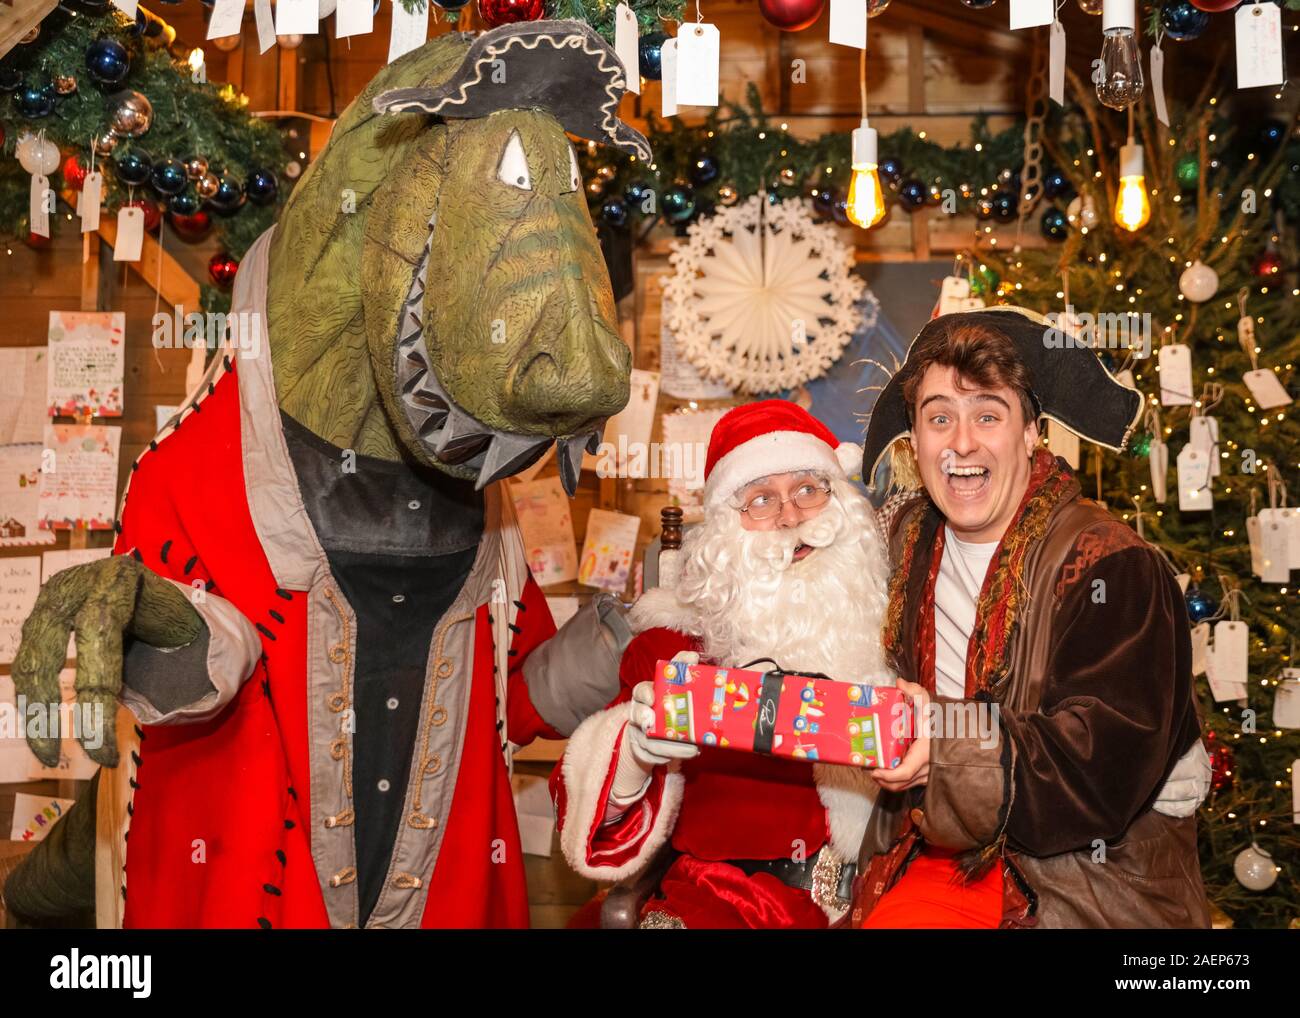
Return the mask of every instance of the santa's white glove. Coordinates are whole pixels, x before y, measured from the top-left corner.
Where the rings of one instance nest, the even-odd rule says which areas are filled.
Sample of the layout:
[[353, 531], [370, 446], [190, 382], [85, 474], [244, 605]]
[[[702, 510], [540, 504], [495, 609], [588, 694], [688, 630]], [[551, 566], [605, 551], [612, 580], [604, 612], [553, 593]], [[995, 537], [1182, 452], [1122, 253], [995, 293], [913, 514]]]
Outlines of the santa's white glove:
[[1169, 817], [1182, 818], [1191, 816], [1203, 801], [1211, 785], [1212, 771], [1210, 760], [1202, 742], [1199, 738], [1174, 767], [1153, 804], [1154, 809]]
[[[665, 765], [674, 760], [684, 760], [698, 755], [698, 747], [689, 743], [650, 737], [645, 732], [655, 725], [654, 683], [647, 681], [634, 686], [632, 695], [630, 720], [624, 731], [611, 790], [609, 806], [622, 810], [643, 796], [648, 788], [654, 767]], [[698, 653], [683, 652], [673, 657], [674, 661], [686, 664], [698, 664]]]

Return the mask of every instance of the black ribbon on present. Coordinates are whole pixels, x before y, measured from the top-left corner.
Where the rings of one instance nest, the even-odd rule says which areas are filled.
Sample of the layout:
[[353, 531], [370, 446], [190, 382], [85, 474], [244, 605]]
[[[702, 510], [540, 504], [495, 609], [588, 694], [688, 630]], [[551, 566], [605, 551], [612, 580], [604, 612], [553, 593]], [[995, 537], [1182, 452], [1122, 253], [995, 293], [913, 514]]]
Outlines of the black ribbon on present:
[[740, 667], [747, 670], [754, 664], [768, 662], [774, 666], [772, 670], [764, 672], [760, 688], [756, 700], [757, 714], [755, 727], [754, 752], [772, 756], [778, 707], [784, 680], [788, 675], [832, 681], [830, 676], [819, 672], [797, 672], [781, 669], [777, 662], [770, 658], [759, 658]]

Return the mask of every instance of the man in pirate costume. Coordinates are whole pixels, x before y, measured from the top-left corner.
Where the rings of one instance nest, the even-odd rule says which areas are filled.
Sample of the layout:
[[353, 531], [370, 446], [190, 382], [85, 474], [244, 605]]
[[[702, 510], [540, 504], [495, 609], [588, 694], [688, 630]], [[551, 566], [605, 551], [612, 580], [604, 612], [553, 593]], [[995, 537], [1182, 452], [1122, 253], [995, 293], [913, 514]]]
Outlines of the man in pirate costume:
[[[646, 141], [614, 116], [626, 80], [616, 54], [585, 23], [543, 21], [439, 37], [382, 69], [336, 124], [329, 143], [296, 186], [277, 223], [248, 250], [234, 288], [232, 315], [241, 340], [218, 351], [208, 377], [133, 467], [113, 558], [61, 572], [48, 583], [25, 627], [14, 680], [32, 703], [55, 702], [70, 629], [78, 635], [77, 696], [111, 719], [105, 743], [86, 748], [102, 766], [91, 788], [5, 885], [10, 911], [33, 924], [94, 912], [99, 927], [526, 927], [529, 913], [509, 771], [511, 746], [566, 734], [615, 695], [619, 610], [595, 600], [557, 637], [543, 594], [530, 576], [509, 496], [499, 482], [556, 447], [562, 481], [572, 495], [583, 450], [627, 400], [629, 361], [567, 131], [650, 158]], [[58, 759], [57, 736], [31, 743], [42, 760]], [[340, 211], [340, 192], [352, 192], [356, 208]]]
[[[862, 848], [850, 924], [863, 927], [1206, 927], [1209, 913], [1198, 865], [1194, 811], [1210, 784], [1192, 685], [1189, 625], [1175, 577], [1157, 552], [1096, 502], [1085, 500], [1069, 467], [1040, 446], [1036, 420], [1043, 415], [1108, 448], [1122, 449], [1143, 408], [1141, 395], [1111, 378], [1091, 349], [1052, 348], [1043, 319], [1019, 309], [990, 309], [938, 317], [922, 330], [873, 410], [865, 443], [865, 466], [872, 471], [892, 446], [895, 481], [919, 489], [890, 500], [884, 512], [892, 568], [883, 644], [904, 688], [944, 712], [922, 712], [918, 738], [896, 769], [871, 772], [881, 790]], [[991, 729], [970, 722], [977, 710], [993, 712]]]

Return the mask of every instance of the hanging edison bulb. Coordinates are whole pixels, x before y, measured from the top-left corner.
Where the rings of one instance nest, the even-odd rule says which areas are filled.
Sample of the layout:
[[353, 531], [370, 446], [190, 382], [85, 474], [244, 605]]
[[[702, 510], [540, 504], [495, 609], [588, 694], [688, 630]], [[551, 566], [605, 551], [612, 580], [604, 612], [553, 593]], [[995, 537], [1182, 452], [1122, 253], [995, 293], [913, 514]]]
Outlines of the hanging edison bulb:
[[1149, 222], [1151, 209], [1144, 177], [1143, 147], [1135, 144], [1130, 136], [1129, 142], [1120, 149], [1120, 185], [1115, 207], [1115, 222], [1130, 233], [1139, 230]]
[[879, 223], [886, 213], [878, 169], [878, 139], [876, 130], [868, 125], [867, 119], [863, 118], [860, 127], [852, 131], [852, 173], [847, 202], [847, 213], [849, 220], [859, 227], [869, 229]]
[[1123, 110], [1131, 106], [1140, 98], [1144, 83], [1136, 37], [1135, 0], [1103, 0], [1103, 43], [1100, 68], [1095, 80], [1097, 97], [1103, 105], [1118, 110]]

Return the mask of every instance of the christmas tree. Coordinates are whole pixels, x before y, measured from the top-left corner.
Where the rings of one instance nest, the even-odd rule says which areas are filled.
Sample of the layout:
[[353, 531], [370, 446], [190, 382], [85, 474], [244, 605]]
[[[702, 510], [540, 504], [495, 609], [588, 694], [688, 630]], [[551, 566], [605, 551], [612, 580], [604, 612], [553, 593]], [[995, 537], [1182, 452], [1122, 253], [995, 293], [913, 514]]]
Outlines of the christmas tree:
[[[1207, 92], [1165, 128], [1144, 101], [1126, 116], [1101, 109], [1088, 86], [1070, 77], [1076, 102], [1051, 122], [1044, 138], [1046, 151], [1071, 186], [1061, 244], [1042, 249], [1003, 249], [979, 244], [966, 255], [975, 281], [995, 290], [998, 300], [1060, 315], [1070, 306], [1113, 372], [1127, 371], [1148, 402], [1145, 420], [1126, 454], [1090, 449], [1078, 469], [1083, 489], [1140, 530], [1189, 581], [1186, 595], [1192, 624], [1238, 618], [1249, 627], [1247, 695], [1197, 679], [1214, 773], [1213, 789], [1200, 811], [1200, 849], [1207, 894], [1228, 920], [1243, 927], [1283, 927], [1300, 924], [1300, 833], [1292, 819], [1293, 769], [1300, 761], [1300, 730], [1275, 727], [1272, 712], [1283, 669], [1297, 666], [1296, 639], [1300, 632], [1300, 601], [1283, 568], [1280, 582], [1264, 582], [1253, 572], [1246, 520], [1279, 499], [1285, 486], [1300, 496], [1300, 429], [1291, 403], [1270, 408], [1243, 380], [1247, 372], [1263, 368], [1294, 393], [1300, 340], [1300, 290], [1283, 265], [1294, 266], [1295, 181], [1300, 146], [1291, 141], [1294, 112], [1284, 121], [1230, 115], [1222, 98]], [[1211, 430], [1198, 416], [1217, 418], [1217, 445], [1205, 447], [1220, 470], [1209, 482], [1210, 508], [1180, 511], [1175, 466], [1193, 431]], [[1159, 348], [1177, 343], [1189, 347], [1193, 381], [1186, 406], [1160, 385]], [[1151, 350], [1107, 349], [1103, 322], [1121, 323], [1129, 346], [1140, 346], [1146, 325]], [[1168, 499], [1157, 499], [1151, 463], [1166, 442]], [[1144, 183], [1130, 180], [1136, 157], [1120, 167], [1121, 148], [1129, 142], [1142, 145]], [[1145, 190], [1150, 219], [1141, 226], [1144, 201], [1134, 188]]]

